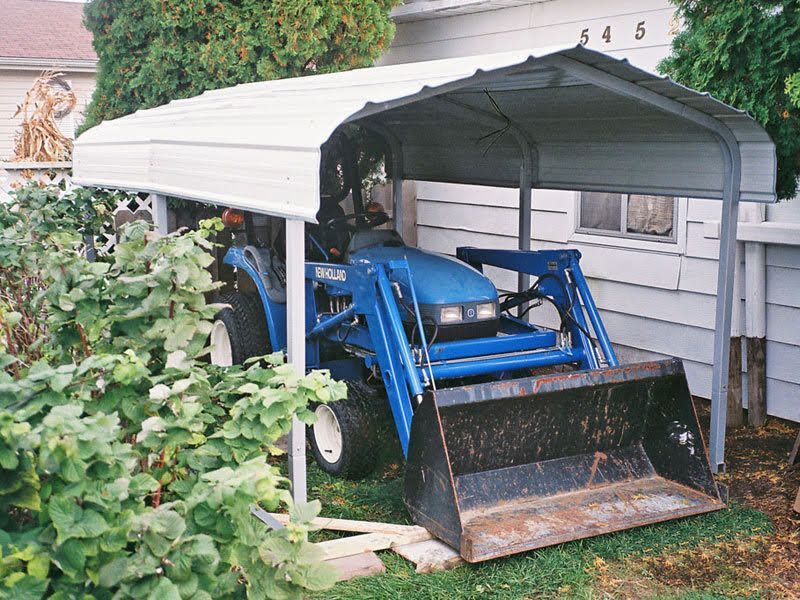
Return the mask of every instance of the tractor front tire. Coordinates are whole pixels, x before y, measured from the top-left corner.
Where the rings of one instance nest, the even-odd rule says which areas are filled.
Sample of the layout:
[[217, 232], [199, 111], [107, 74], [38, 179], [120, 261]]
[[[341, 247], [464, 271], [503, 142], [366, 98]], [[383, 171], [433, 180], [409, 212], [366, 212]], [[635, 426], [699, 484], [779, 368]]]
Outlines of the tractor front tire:
[[256, 294], [228, 293], [220, 296], [217, 302], [230, 305], [220, 310], [215, 317], [210, 336], [211, 349], [210, 354], [211, 363], [220, 366], [241, 365], [249, 358], [266, 354], [271, 352], [265, 316], [260, 299]]
[[316, 461], [322, 470], [331, 475], [351, 479], [360, 479], [370, 474], [377, 465], [379, 451], [380, 421], [383, 414], [380, 396], [365, 383], [358, 381], [347, 381], [348, 392], [347, 398], [327, 404], [320, 404], [315, 407], [316, 422], [308, 428], [308, 438]]

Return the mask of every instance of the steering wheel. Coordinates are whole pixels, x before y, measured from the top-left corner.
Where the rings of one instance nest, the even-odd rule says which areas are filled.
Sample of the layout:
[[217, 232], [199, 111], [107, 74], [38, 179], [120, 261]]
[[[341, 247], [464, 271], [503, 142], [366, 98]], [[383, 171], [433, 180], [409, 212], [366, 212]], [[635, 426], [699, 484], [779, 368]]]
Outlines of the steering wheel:
[[[333, 229], [343, 223], [345, 229], [351, 234], [360, 229], [371, 229], [389, 222], [391, 219], [387, 213], [382, 211], [376, 211], [374, 212], [367, 212], [347, 214], [330, 219], [324, 223], [324, 228], [327, 230]], [[355, 221], [351, 225], [349, 221]]]

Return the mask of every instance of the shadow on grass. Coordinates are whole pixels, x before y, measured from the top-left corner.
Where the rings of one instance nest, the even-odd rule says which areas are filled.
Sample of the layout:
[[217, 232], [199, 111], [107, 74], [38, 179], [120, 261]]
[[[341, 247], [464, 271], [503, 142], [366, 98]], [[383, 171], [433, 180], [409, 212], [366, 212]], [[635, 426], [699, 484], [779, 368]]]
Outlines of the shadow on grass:
[[[739, 504], [733, 504], [728, 508], [717, 512], [568, 543], [474, 565], [465, 565], [450, 571], [423, 575], [415, 574], [413, 565], [391, 552], [380, 554], [388, 572], [378, 576], [352, 579], [314, 597], [336, 600], [391, 599], [405, 598], [455, 600], [477, 598], [591, 597], [596, 565], [638, 555], [657, 555], [671, 549], [690, 548], [702, 543], [712, 543], [771, 531], [771, 523], [764, 514]], [[401, 456], [393, 449], [387, 449], [384, 466], [369, 478], [359, 481], [348, 481], [330, 477], [309, 462], [309, 497], [321, 499], [323, 516], [409, 524], [410, 520], [402, 501], [403, 467]], [[332, 537], [331, 532], [320, 532], [318, 539]]]

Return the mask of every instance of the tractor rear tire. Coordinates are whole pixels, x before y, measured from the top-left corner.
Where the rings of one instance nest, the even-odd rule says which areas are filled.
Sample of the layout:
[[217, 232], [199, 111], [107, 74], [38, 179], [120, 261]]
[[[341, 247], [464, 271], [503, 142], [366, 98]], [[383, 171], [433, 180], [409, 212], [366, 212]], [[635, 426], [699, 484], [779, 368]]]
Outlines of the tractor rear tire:
[[308, 430], [307, 435], [316, 461], [322, 470], [331, 475], [351, 479], [362, 479], [374, 471], [378, 461], [381, 426], [381, 419], [383, 415], [382, 398], [366, 384], [360, 381], [347, 381], [348, 394], [347, 398], [327, 404], [318, 404], [315, 409], [317, 420]]
[[270, 353], [271, 349], [264, 311], [259, 297], [254, 294], [237, 293], [222, 294], [217, 302], [230, 305], [220, 310], [215, 317], [210, 340], [212, 345], [210, 357], [212, 364], [222, 366], [241, 365], [249, 358]]

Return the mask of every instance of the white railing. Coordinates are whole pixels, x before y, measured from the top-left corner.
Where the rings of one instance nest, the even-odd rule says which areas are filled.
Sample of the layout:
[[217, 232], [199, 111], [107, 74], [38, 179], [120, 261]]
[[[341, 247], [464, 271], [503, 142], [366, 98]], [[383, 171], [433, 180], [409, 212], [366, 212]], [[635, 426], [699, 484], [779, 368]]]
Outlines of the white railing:
[[5, 197], [12, 191], [21, 187], [32, 181], [38, 182], [44, 185], [58, 185], [64, 182], [67, 189], [71, 188], [70, 173], [72, 162], [0, 162], [0, 197]]

